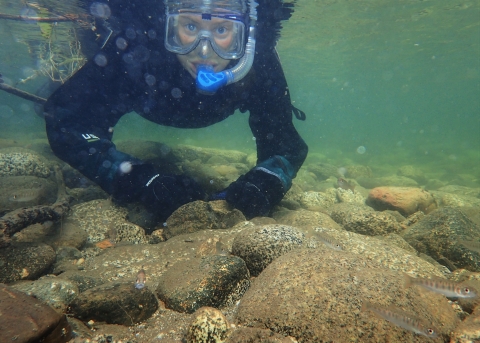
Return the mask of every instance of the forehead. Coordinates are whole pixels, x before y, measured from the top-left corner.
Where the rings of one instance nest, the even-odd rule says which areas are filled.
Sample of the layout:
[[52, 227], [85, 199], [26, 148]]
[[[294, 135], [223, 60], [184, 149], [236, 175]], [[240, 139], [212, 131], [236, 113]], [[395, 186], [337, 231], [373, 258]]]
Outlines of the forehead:
[[178, 15], [178, 20], [181, 22], [192, 22], [205, 25], [213, 24], [211, 25], [222, 24], [228, 24], [226, 23], [234, 24], [230, 22], [230, 21], [223, 18], [220, 18], [212, 16], [211, 18], [207, 19], [203, 18], [201, 14], [193, 13], [183, 13]]

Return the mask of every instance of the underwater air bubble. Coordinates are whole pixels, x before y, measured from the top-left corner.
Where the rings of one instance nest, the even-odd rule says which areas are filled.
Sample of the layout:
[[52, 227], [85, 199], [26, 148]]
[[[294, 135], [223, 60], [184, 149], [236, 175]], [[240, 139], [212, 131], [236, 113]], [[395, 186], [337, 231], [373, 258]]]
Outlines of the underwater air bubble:
[[94, 17], [106, 19], [110, 17], [111, 13], [111, 11], [108, 5], [104, 3], [96, 2], [94, 2], [90, 7], [90, 12]]
[[347, 171], [348, 170], [344, 167], [340, 167], [340, 169], [339, 167], [337, 171], [338, 173], [338, 174], [344, 177], [345, 177], [345, 175]]
[[157, 35], [156, 31], [152, 29], [150, 29], [147, 34], [150, 39], [155, 39]]
[[20, 12], [20, 15], [22, 19], [29, 23], [35, 23], [36, 25], [36, 21], [34, 20], [29, 20], [29, 18], [36, 17], [38, 17], [38, 15], [36, 11], [28, 7], [24, 7]]
[[356, 151], [357, 151], [358, 154], [364, 154], [366, 152], [366, 148], [363, 146], [359, 146]]
[[145, 77], [145, 81], [149, 86], [153, 86], [156, 82], [156, 80], [155, 76], [154, 76], [150, 74], [146, 74]]
[[125, 31], [125, 33], [126, 37], [132, 40], [136, 38], [136, 33], [134, 29], [132, 28], [127, 28]]
[[131, 162], [127, 161], [124, 161], [126, 162], [122, 162], [119, 166], [119, 169], [121, 173], [126, 174], [131, 172], [132, 170], [132, 166]]
[[99, 53], [94, 57], [94, 61], [97, 65], [101, 67], [105, 67], [107, 64], [107, 59], [105, 55], [101, 53]]
[[6, 105], [0, 105], [0, 118], [5, 119], [12, 117], [14, 114], [14, 112], [12, 108]]
[[120, 37], [116, 39], [116, 45], [118, 49], [123, 50], [127, 48], [128, 44], [126, 40], [124, 38]]
[[174, 88], [171, 90], [171, 94], [174, 98], [178, 99], [182, 97], [182, 91], [178, 88]]

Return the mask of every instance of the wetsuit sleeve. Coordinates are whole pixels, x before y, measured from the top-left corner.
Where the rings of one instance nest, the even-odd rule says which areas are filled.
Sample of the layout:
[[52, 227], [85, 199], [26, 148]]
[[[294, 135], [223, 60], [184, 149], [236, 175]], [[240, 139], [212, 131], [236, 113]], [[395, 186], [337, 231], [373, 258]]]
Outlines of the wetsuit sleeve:
[[108, 193], [112, 195], [114, 178], [119, 167], [122, 162], [141, 163], [137, 159], [127, 154], [118, 151], [112, 142], [113, 128], [121, 116], [131, 109], [130, 99], [135, 96], [131, 90], [125, 92], [124, 89], [135, 89], [131, 85], [131, 81], [119, 74], [113, 59], [109, 65], [101, 67], [92, 61], [88, 63], [55, 92], [48, 100], [44, 108], [47, 134], [52, 150], [56, 155], [96, 183]]
[[280, 156], [286, 161], [287, 169], [293, 168], [293, 173], [287, 172], [293, 178], [301, 167], [308, 153], [308, 147], [295, 128], [292, 121], [292, 106], [288, 86], [276, 50], [272, 50], [258, 57], [254, 64], [256, 90], [250, 97], [251, 104], [249, 108], [250, 112], [249, 124], [257, 145], [257, 167], [276, 156]]

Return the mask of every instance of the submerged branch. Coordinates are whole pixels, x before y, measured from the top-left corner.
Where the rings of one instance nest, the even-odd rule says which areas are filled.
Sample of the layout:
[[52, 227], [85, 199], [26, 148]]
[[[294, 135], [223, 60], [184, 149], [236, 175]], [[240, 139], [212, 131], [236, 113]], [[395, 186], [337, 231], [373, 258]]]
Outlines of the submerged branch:
[[19, 21], [26, 21], [47, 22], [59, 22], [76, 21], [80, 19], [80, 17], [76, 15], [57, 16], [53, 17], [34, 17], [18, 15], [12, 15], [1, 13], [0, 14], [0, 19], [3, 19]]
[[2, 90], [9, 93], [30, 101], [43, 105], [47, 101], [46, 99], [24, 91], [14, 87], [8, 85], [0, 81], [0, 90]]
[[50, 206], [44, 205], [18, 209], [8, 213], [0, 218], [0, 248], [6, 247], [11, 236], [28, 226], [37, 223], [42, 223], [46, 221], [58, 221], [64, 216], [69, 209], [69, 198], [66, 191], [62, 173], [59, 167], [55, 166], [55, 176], [58, 189], [56, 202]]

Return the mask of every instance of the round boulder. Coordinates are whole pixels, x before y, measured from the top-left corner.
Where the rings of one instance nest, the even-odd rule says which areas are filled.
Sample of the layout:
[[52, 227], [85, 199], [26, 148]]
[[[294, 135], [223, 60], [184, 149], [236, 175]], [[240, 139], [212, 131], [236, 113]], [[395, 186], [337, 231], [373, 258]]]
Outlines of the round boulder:
[[274, 259], [302, 245], [305, 238], [305, 235], [294, 227], [277, 224], [273, 224], [250, 230], [243, 231], [235, 237], [232, 247], [232, 254], [238, 256], [244, 260], [252, 276], [258, 276], [266, 266], [270, 264]]
[[224, 343], [228, 334], [229, 325], [227, 320], [220, 310], [209, 307], [202, 307], [194, 313], [194, 318], [188, 329], [187, 336], [187, 343]]

